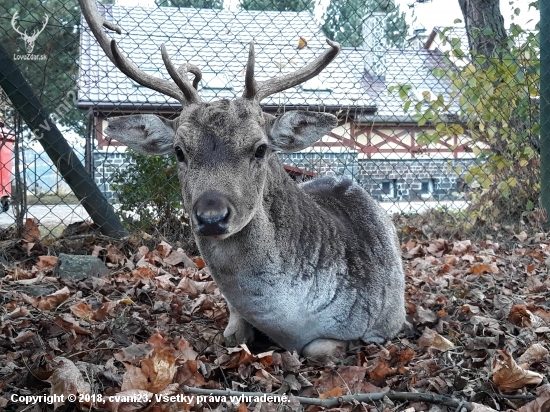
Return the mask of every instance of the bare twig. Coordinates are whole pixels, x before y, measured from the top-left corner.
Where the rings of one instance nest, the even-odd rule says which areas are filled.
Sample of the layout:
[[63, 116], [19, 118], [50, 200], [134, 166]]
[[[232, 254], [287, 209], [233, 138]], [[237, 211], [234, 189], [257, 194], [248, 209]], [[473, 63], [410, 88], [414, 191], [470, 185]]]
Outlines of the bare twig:
[[515, 400], [522, 400], [531, 401], [536, 399], [538, 398], [534, 395], [529, 394], [527, 395], [516, 395], [498, 394], [494, 393], [490, 395], [497, 398]]
[[[333, 407], [337, 405], [354, 401], [363, 402], [371, 402], [380, 400], [386, 397], [391, 400], [402, 401], [418, 401], [444, 405], [449, 407], [456, 408], [460, 406], [468, 411], [472, 411], [472, 405], [467, 402], [463, 402], [448, 396], [431, 394], [400, 392], [391, 392], [348, 395], [324, 399], [304, 397], [297, 396], [293, 398], [304, 404], [325, 407]], [[277, 396], [275, 395], [283, 396], [275, 393], [268, 394], [260, 392], [249, 392], [226, 390], [214, 390], [182, 386], [184, 392], [203, 395], [224, 396], [237, 396], [260, 397], [266, 395]]]

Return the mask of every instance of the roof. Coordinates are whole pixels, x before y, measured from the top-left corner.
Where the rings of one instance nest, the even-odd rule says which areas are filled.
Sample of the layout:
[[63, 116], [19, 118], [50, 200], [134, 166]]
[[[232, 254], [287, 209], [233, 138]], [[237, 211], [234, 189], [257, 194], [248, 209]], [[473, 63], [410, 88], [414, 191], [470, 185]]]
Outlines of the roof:
[[[198, 89], [204, 101], [237, 97], [242, 94], [249, 42], [254, 40], [256, 59], [256, 79], [262, 81], [297, 70], [310, 62], [327, 48], [324, 35], [311, 13], [244, 11], [163, 7], [157, 8], [125, 7], [99, 4], [99, 10], [107, 19], [119, 25], [123, 31], [122, 35], [113, 35], [122, 51], [143, 70], [150, 71], [169, 79], [161, 58], [160, 45], [165, 43], [169, 54], [176, 66], [186, 60], [198, 66], [204, 72], [226, 72], [232, 89]], [[434, 97], [451, 89], [448, 79], [438, 79], [431, 73], [435, 67], [449, 67], [439, 47], [427, 47], [423, 49], [386, 50], [386, 73], [383, 79], [373, 78], [365, 69], [369, 51], [359, 48], [343, 48], [333, 62], [318, 75], [318, 83], [330, 91], [308, 91], [301, 85], [262, 100], [264, 110], [294, 107], [318, 107], [324, 110], [352, 110], [355, 115], [379, 122], [415, 122], [403, 110], [403, 101], [395, 94], [388, 93], [389, 86], [409, 83], [415, 92], [430, 90]], [[175, 100], [144, 87], [138, 86], [117, 69], [107, 58], [83, 21], [81, 44], [79, 87], [79, 108], [93, 107], [108, 111], [114, 109], [130, 112], [138, 110], [167, 109], [178, 111], [181, 105]], [[427, 42], [434, 45], [441, 28], [434, 28]], [[298, 50], [297, 45], [301, 37], [307, 41], [307, 47]]]
[[[254, 40], [256, 55], [256, 80], [261, 81], [292, 72], [306, 65], [328, 48], [324, 35], [310, 12], [237, 11], [165, 7], [156, 8], [126, 7], [114, 5], [98, 5], [100, 12], [110, 21], [120, 26], [123, 31], [122, 35], [110, 34], [117, 42], [121, 51], [143, 70], [155, 72], [159, 75], [169, 79], [161, 58], [160, 47], [164, 42], [173, 61], [177, 66], [185, 60], [198, 66], [203, 72], [225, 72], [233, 89], [199, 90], [202, 98], [206, 101], [222, 98], [234, 98], [240, 96], [244, 88], [244, 71], [248, 56], [248, 44]], [[157, 106], [164, 105], [180, 107], [177, 101], [144, 87], [138, 87], [109, 61], [83, 20], [82, 25], [79, 82], [79, 107]], [[301, 85], [262, 100], [263, 107], [298, 106], [318, 106], [338, 108], [360, 108], [372, 111], [375, 105], [371, 95], [365, 94], [361, 86], [364, 65], [361, 54], [344, 51], [318, 76], [320, 82], [327, 91], [307, 91]], [[297, 48], [300, 36], [307, 41], [307, 46], [301, 49]]]
[[434, 101], [439, 94], [447, 94], [451, 87], [450, 81], [446, 78], [436, 78], [433, 74], [433, 69], [448, 67], [443, 54], [437, 50], [414, 49], [396, 50], [387, 50], [386, 57], [386, 73], [383, 80], [374, 78], [365, 72], [363, 83], [364, 89], [370, 100], [376, 101], [377, 106], [376, 117], [382, 121], [398, 123], [412, 121], [409, 117], [413, 110], [411, 109], [409, 113], [405, 113], [403, 109], [404, 101], [395, 93], [388, 93], [388, 87], [395, 85], [403, 85], [407, 84], [412, 86], [411, 93], [429, 91]]

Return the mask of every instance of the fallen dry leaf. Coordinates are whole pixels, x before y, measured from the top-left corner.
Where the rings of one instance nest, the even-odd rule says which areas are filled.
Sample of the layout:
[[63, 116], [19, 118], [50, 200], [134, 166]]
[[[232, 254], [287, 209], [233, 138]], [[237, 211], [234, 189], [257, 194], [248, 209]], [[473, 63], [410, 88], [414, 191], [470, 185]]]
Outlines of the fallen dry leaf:
[[69, 314], [64, 314], [60, 316], [56, 316], [55, 320], [55, 324], [65, 329], [74, 331], [76, 334], [87, 335], [91, 335], [90, 331], [83, 328], [80, 324], [78, 320], [77, 320]]
[[518, 409], [518, 412], [550, 412], [550, 384], [545, 384], [538, 388], [537, 389], [537, 399], [534, 400]]
[[493, 379], [499, 390], [506, 392], [511, 392], [524, 387], [527, 385], [537, 385], [542, 382], [543, 376], [539, 373], [523, 369], [524, 368], [519, 367], [507, 350], [497, 350], [497, 355], [492, 364], [492, 371]]
[[187, 360], [184, 364], [180, 365], [177, 369], [175, 380], [178, 384], [182, 385], [186, 385], [192, 387], [200, 387], [204, 385], [205, 381], [204, 377], [200, 374], [198, 366], [198, 362], [194, 360]]
[[23, 294], [23, 299], [28, 303], [37, 308], [41, 310], [52, 310], [58, 306], [70, 297], [70, 291], [68, 287], [65, 287], [57, 291], [52, 294], [41, 297], [31, 297]]
[[37, 267], [41, 269], [48, 270], [53, 268], [57, 262], [58, 258], [55, 256], [39, 256], [38, 258]]
[[470, 269], [470, 273], [477, 275], [480, 275], [484, 273], [491, 273], [498, 274], [499, 270], [497, 266], [493, 263], [490, 264], [484, 263], [480, 264], [476, 264], [471, 266]]
[[525, 305], [513, 305], [510, 310], [508, 317], [508, 321], [519, 327], [535, 327], [544, 326], [545, 323], [543, 319], [536, 315]]
[[5, 321], [6, 320], [11, 319], [16, 319], [22, 317], [27, 316], [31, 313], [30, 312], [27, 308], [19, 306], [18, 306], [11, 312], [4, 316]]
[[489, 407], [485, 405], [473, 402], [471, 403], [472, 407], [471, 412], [498, 412], [497, 410]]
[[322, 399], [326, 399], [332, 397], [339, 397], [345, 394], [347, 390], [341, 387], [336, 387], [332, 389], [323, 393], [319, 394], [319, 398]]
[[92, 310], [87, 303], [83, 302], [79, 302], [78, 304], [71, 305], [69, 308], [74, 315], [80, 318], [85, 319], [90, 319], [92, 314]]
[[455, 345], [450, 341], [433, 330], [429, 328], [425, 328], [422, 335], [418, 341], [420, 348], [433, 348], [442, 351], [444, 351], [455, 348]]
[[528, 347], [524, 353], [519, 357], [517, 362], [521, 365], [524, 364], [530, 365], [547, 361], [549, 352], [543, 345], [539, 343], [535, 343]]
[[[91, 394], [91, 388], [88, 382], [85, 381], [81, 373], [72, 361], [64, 357], [57, 357], [52, 360], [59, 364], [54, 370], [51, 376], [45, 380], [51, 384], [50, 395], [58, 395], [58, 399], [62, 398], [67, 399], [67, 395], [87, 395]], [[56, 409], [64, 403], [62, 402], [54, 402], [54, 409]], [[83, 403], [88, 406], [92, 403]]]
[[24, 225], [23, 232], [23, 239], [29, 243], [36, 242], [40, 239], [40, 231], [38, 225], [38, 220], [35, 218], [27, 218]]
[[171, 352], [171, 348], [166, 348], [156, 353], [152, 359], [144, 359], [141, 363], [141, 368], [148, 380], [149, 384], [146, 389], [154, 393], [158, 393], [172, 383], [175, 373], [175, 357]]
[[126, 369], [126, 371], [123, 376], [122, 381], [121, 389], [123, 392], [133, 390], [142, 390], [146, 391], [149, 386], [149, 382], [147, 377], [141, 368], [132, 365], [127, 363], [123, 363]]

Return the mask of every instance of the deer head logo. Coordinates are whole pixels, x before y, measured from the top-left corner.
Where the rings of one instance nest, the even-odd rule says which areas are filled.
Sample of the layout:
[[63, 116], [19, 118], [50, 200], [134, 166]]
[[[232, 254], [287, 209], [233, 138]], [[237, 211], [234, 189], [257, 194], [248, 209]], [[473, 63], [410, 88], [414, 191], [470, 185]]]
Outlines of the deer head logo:
[[45, 28], [47, 24], [49, 19], [47, 15], [44, 16], [44, 22], [42, 28], [34, 30], [30, 36], [25, 29], [23, 32], [17, 29], [16, 25], [16, 21], [18, 17], [18, 11], [13, 16], [11, 22], [12, 26], [17, 33], [20, 34], [25, 43], [26, 50], [28, 54], [32, 54], [35, 44], [35, 42], [38, 36]]

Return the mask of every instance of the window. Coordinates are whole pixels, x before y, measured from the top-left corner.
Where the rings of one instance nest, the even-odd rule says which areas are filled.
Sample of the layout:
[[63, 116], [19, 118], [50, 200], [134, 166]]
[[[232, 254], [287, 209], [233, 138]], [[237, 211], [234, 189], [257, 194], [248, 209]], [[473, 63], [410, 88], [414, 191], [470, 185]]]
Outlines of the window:
[[431, 197], [434, 189], [433, 180], [426, 180], [421, 182], [421, 184], [420, 197], [425, 199]]
[[395, 181], [393, 180], [389, 180], [385, 181], [380, 182], [380, 189], [382, 193], [382, 197], [386, 199], [392, 199], [396, 197], [396, 188]]
[[230, 90], [232, 87], [229, 77], [226, 72], [202, 72], [203, 75], [200, 84], [203, 89], [219, 90], [226, 89]]

